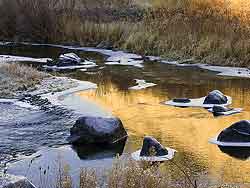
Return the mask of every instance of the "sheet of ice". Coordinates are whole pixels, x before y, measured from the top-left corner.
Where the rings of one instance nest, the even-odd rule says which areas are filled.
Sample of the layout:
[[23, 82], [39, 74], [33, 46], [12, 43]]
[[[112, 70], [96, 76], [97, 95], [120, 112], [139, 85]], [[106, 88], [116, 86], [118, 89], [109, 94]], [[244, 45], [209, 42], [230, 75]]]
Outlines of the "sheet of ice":
[[210, 139], [209, 138], [209, 142], [212, 144], [218, 145], [218, 146], [233, 147], [250, 147], [250, 142], [224, 142], [218, 141], [218, 136], [215, 137]]
[[50, 93], [42, 95], [41, 94], [42, 98], [47, 99], [53, 104], [56, 105], [64, 105], [63, 100], [62, 101], [63, 97], [64, 97], [70, 94], [80, 91], [92, 89], [96, 89], [97, 87], [97, 85], [91, 82], [86, 81], [82, 81], [71, 79], [72, 80], [78, 82], [78, 86], [76, 87], [71, 88], [63, 91], [54, 93], [55, 94]]
[[90, 61], [85, 61], [79, 64], [80, 65], [64, 66], [55, 66], [57, 65], [52, 66], [44, 65], [43, 67], [50, 70], [67, 70], [82, 69], [93, 68], [99, 66], [95, 63]]
[[47, 58], [38, 58], [24, 57], [20, 56], [4, 55], [0, 55], [0, 61], [3, 62], [31, 62], [46, 63], [49, 59], [50, 61], [53, 59]]
[[134, 90], [139, 90], [144, 89], [150, 87], [156, 86], [158, 84], [152, 83], [148, 83], [144, 80], [135, 79], [135, 80], [137, 84], [136, 86], [130, 87], [127, 89]]
[[166, 148], [168, 151], [168, 155], [161, 156], [157, 157], [159, 156], [146, 157], [142, 157], [140, 156], [141, 150], [139, 150], [131, 154], [132, 158], [137, 161], [145, 161], [158, 162], [165, 161], [173, 159], [175, 154], [176, 150], [170, 148]]
[[142, 62], [143, 64], [143, 57], [140, 55], [135, 54], [133, 53], [129, 53], [122, 51], [116, 51], [104, 49], [88, 47], [67, 46], [62, 45], [48, 44], [43, 44], [25, 43], [20, 43], [25, 45], [40, 46], [47, 46], [61, 48], [72, 50], [80, 50], [90, 52], [95, 52], [108, 56], [107, 61], [106, 59], [107, 65], [116, 65], [121, 61], [123, 62], [118, 65], [128, 65], [137, 67], [141, 68], [143, 67]]
[[[239, 113], [243, 111], [243, 109], [241, 108], [234, 108], [230, 110], [225, 112], [217, 112], [218, 115], [222, 115], [227, 116]], [[213, 113], [213, 108], [211, 108], [207, 110], [210, 112]]]
[[164, 102], [163, 103], [163, 104], [172, 106], [181, 107], [195, 107], [212, 108], [216, 105], [217, 106], [227, 106], [231, 104], [232, 104], [232, 98], [230, 96], [226, 96], [228, 100], [226, 104], [219, 105], [217, 104], [203, 104], [206, 97], [199, 98], [195, 99], [189, 99], [192, 101], [188, 103], [183, 103], [173, 102], [173, 100], [168, 101]]
[[32, 109], [33, 110], [37, 110], [38, 108], [38, 107], [28, 104], [30, 103], [20, 101], [16, 99], [0, 99], [0, 103], [8, 103], [13, 105], [18, 106], [22, 108]]
[[220, 72], [216, 75], [224, 76], [241, 77], [243, 77], [250, 78], [250, 70], [246, 68], [232, 67], [226, 67], [216, 66], [204, 65], [200, 64], [199, 66], [200, 68], [216, 72]]
[[125, 60], [123, 59], [122, 61], [118, 62], [107, 62], [104, 64], [109, 65], [121, 65], [128, 66], [132, 66], [136, 67], [141, 68], [143, 67], [142, 63], [144, 62], [142, 61], [129, 60]]
[[151, 61], [160, 61], [162, 58], [158, 56], [146, 56], [146, 58], [147, 58]]
[[[242, 77], [246, 78], [250, 78], [250, 70], [246, 68], [232, 67], [213, 66], [205, 64], [197, 63], [191, 64], [186, 62], [193, 60], [194, 59], [190, 59], [179, 61], [173, 61], [161, 60], [160, 61], [160, 57], [154, 56], [148, 56], [152, 61], [157, 60], [159, 59], [159, 62], [167, 64], [185, 67], [197, 67], [215, 72], [219, 72], [218, 73], [217, 75], [221, 76]], [[72, 50], [80, 50], [100, 53], [109, 57], [106, 64], [109, 65], [123, 65], [121, 64], [120, 63], [119, 58], [126, 58], [130, 60], [134, 60], [136, 61], [139, 59], [143, 59], [142, 56], [136, 54], [123, 52], [124, 51], [115, 51], [103, 49], [87, 47], [72, 46], [68, 46], [51, 44], [39, 44], [29, 43], [23, 42], [25, 43], [20, 43], [25, 45], [40, 46], [47, 46], [61, 48]], [[131, 61], [127, 61], [126, 64], [127, 65], [135, 66], [140, 68], [143, 67], [142, 63], [137, 62], [131, 63]], [[9, 44], [11, 43], [9, 42], [5, 43], [4, 44], [4, 45]], [[0, 59], [1, 61], [1, 56]]]
[[80, 71], [85, 72], [88, 70], [86, 69], [80, 69]]

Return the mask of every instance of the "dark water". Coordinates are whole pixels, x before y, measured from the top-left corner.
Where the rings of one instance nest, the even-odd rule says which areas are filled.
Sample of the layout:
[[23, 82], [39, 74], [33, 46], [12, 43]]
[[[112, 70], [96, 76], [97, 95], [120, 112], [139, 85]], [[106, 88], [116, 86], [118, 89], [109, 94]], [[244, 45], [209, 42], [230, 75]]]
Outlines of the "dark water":
[[[99, 89], [79, 92], [66, 97], [63, 102], [89, 115], [99, 115], [112, 114], [121, 118], [129, 134], [129, 138], [124, 149], [124, 153], [130, 153], [140, 148], [142, 140], [145, 135], [151, 135], [155, 137], [166, 146], [174, 148], [178, 151], [175, 160], [184, 167], [188, 166], [195, 175], [196, 173], [199, 179], [212, 183], [238, 183], [247, 187], [250, 182], [250, 164], [247, 159], [249, 152], [248, 148], [234, 151], [217, 147], [208, 143], [209, 138], [213, 137], [226, 127], [239, 120], [250, 119], [250, 80], [246, 79], [216, 76], [215, 73], [195, 68], [185, 68], [153, 62], [144, 62], [144, 68], [137, 68], [129, 66], [116, 66], [104, 65], [103, 61], [105, 57], [98, 53], [75, 51], [82, 57], [87, 57], [95, 60], [101, 69], [97, 68], [91, 69], [86, 72], [76, 71], [63, 73], [75, 79], [91, 81], [97, 84]], [[113, 156], [118, 152], [122, 152], [123, 148], [113, 151], [106, 151], [90, 148], [71, 148], [71, 146], [55, 147], [48, 149], [48, 147], [66, 143], [65, 139], [68, 134], [68, 130], [77, 116], [67, 117], [54, 115], [39, 111], [29, 111], [6, 105], [1, 107], [0, 140], [0, 152], [5, 160], [7, 155], [12, 160], [16, 155], [33, 153], [41, 148], [39, 152], [33, 155], [37, 160], [30, 166], [31, 157], [20, 161], [10, 167], [9, 173], [27, 175], [35, 181], [41, 184], [41, 180], [35, 178], [34, 172], [40, 173], [39, 167], [53, 166], [60, 157], [70, 166], [69, 174], [78, 174], [81, 167], [107, 168], [111, 166]], [[183, 97], [196, 98], [205, 96], [210, 90], [218, 89], [233, 98], [232, 106], [244, 108], [244, 113], [226, 117], [215, 118], [203, 108], [176, 108], [160, 104], [160, 102], [177, 97]], [[62, 53], [72, 51], [64, 49], [45, 46], [19, 46], [0, 47], [0, 54], [7, 54], [36, 57], [56, 57]], [[135, 85], [134, 79], [143, 79], [157, 84], [157, 86], [143, 90], [136, 91], [128, 90], [128, 87]], [[30, 172], [23, 172], [29, 166]], [[13, 118], [8, 116], [14, 114]]]

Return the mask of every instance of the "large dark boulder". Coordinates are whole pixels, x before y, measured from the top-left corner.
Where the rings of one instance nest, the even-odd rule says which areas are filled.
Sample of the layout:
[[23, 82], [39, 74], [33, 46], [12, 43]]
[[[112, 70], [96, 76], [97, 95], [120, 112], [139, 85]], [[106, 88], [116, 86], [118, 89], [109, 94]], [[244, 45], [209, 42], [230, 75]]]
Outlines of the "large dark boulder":
[[219, 148], [222, 152], [227, 154], [232, 157], [242, 160], [245, 160], [249, 159], [250, 155], [250, 151], [249, 147], [227, 147], [219, 146]]
[[27, 180], [27, 178], [21, 176], [5, 175], [2, 176], [2, 178], [0, 174], [0, 188], [35, 188], [35, 187], [31, 182]]
[[114, 144], [126, 138], [127, 137], [127, 133], [123, 126], [123, 125], [120, 119], [116, 118], [91, 117], [80, 117], [76, 122], [70, 131], [71, 136], [69, 138], [69, 142], [73, 143], [74, 144], [108, 144]]
[[228, 128], [227, 128], [220, 133], [217, 139], [218, 141], [225, 142], [250, 142], [250, 121], [242, 120], [244, 121], [240, 121], [236, 123], [235, 123]]
[[144, 138], [143, 143], [143, 144], [140, 154], [141, 157], [152, 156], [161, 156], [168, 155], [168, 150], [158, 142], [155, 138], [148, 136]]
[[226, 96], [221, 92], [217, 90], [213, 90], [215, 91], [210, 92], [206, 97], [204, 101], [204, 104], [226, 104], [228, 100]]

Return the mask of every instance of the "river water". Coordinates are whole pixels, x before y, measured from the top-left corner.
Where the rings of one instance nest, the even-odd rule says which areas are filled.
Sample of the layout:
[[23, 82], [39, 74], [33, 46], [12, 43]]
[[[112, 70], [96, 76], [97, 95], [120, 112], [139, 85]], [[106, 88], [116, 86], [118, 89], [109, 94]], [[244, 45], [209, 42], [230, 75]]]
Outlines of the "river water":
[[[58, 47], [21, 45], [0, 46], [0, 54], [4, 54], [35, 57], [44, 57], [55, 58], [62, 53], [75, 51], [79, 56], [94, 60], [99, 66], [84, 72], [79, 70], [63, 73], [69, 77], [92, 82], [98, 84], [98, 89], [78, 92], [67, 96], [63, 99], [65, 103], [84, 115], [106, 116], [112, 114], [121, 119], [129, 135], [125, 147], [104, 151], [100, 148], [73, 148], [67, 144], [66, 139], [69, 133], [69, 129], [79, 114], [73, 115], [57, 115], [39, 111], [30, 111], [6, 104], [1, 104], [0, 143], [1, 161], [16, 160], [11, 162], [8, 172], [19, 175], [25, 175], [31, 178], [34, 183], [41, 184], [41, 180], [38, 176], [40, 167], [45, 168], [55, 163], [59, 156], [69, 164], [72, 175], [79, 173], [80, 167], [109, 168], [116, 153], [130, 154], [140, 148], [144, 136], [151, 135], [158, 139], [164, 145], [178, 150], [175, 159], [179, 164], [189, 168], [200, 179], [204, 179], [212, 184], [223, 183], [238, 183], [247, 187], [250, 182], [250, 165], [247, 152], [241, 152], [240, 150], [223, 152], [215, 145], [210, 144], [208, 140], [233, 123], [250, 117], [250, 79], [218, 76], [213, 72], [193, 67], [181, 67], [150, 61], [144, 62], [144, 67], [140, 68], [132, 66], [105, 65], [103, 60], [107, 57], [97, 52], [88, 52], [80, 50], [71, 50]], [[245, 108], [242, 113], [229, 116], [216, 118], [204, 108], [178, 108], [164, 105], [160, 102], [179, 97], [198, 98], [204, 96], [215, 88], [234, 98], [231, 106]], [[158, 85], [140, 90], [128, 90], [129, 87], [136, 85], [134, 79], [143, 79]], [[37, 159], [31, 166], [29, 155]]]

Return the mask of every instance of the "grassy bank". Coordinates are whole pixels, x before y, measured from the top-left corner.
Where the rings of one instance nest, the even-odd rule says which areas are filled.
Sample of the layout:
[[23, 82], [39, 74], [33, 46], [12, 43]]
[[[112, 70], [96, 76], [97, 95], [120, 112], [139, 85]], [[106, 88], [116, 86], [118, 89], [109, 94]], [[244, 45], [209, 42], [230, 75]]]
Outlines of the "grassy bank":
[[92, 168], [82, 168], [79, 175], [78, 182], [74, 181], [70, 174], [70, 170], [69, 166], [59, 159], [59, 164], [57, 168], [57, 173], [55, 174], [57, 177], [54, 182], [48, 181], [48, 176], [50, 175], [50, 171], [51, 167], [40, 168], [40, 182], [41, 186], [37, 185], [39, 187], [45, 187], [50, 188], [54, 187], [59, 188], [71, 188], [75, 187], [84, 188], [239, 188], [239, 186], [226, 184], [216, 185], [212, 185], [208, 182], [203, 180], [198, 180], [194, 173], [192, 173], [186, 163], [186, 167], [180, 166], [179, 167], [175, 161], [166, 161], [166, 165], [162, 164], [155, 164], [143, 161], [137, 162], [129, 158], [115, 158], [112, 166], [110, 169]]
[[202, 1], [196, 0], [168, 0], [164, 1], [158, 0], [144, 1], [134, 0], [106, 0], [102, 1], [78, 0], [0, 0], [0, 28], [1, 26], [0, 37], [3, 40], [44, 42], [57, 43], [75, 43], [87, 46], [112, 47], [149, 55], [157, 55], [174, 58], [188, 58], [193, 57], [200, 61], [211, 64], [238, 66], [250, 66], [250, 12], [249, 3], [245, 0], [206, 0]]
[[29, 90], [35, 89], [36, 84], [38, 84], [45, 78], [49, 76], [45, 73], [41, 72], [31, 66], [23, 65], [21, 65], [17, 63], [0, 63], [0, 97], [3, 98], [11, 98], [16, 97], [20, 94]]

